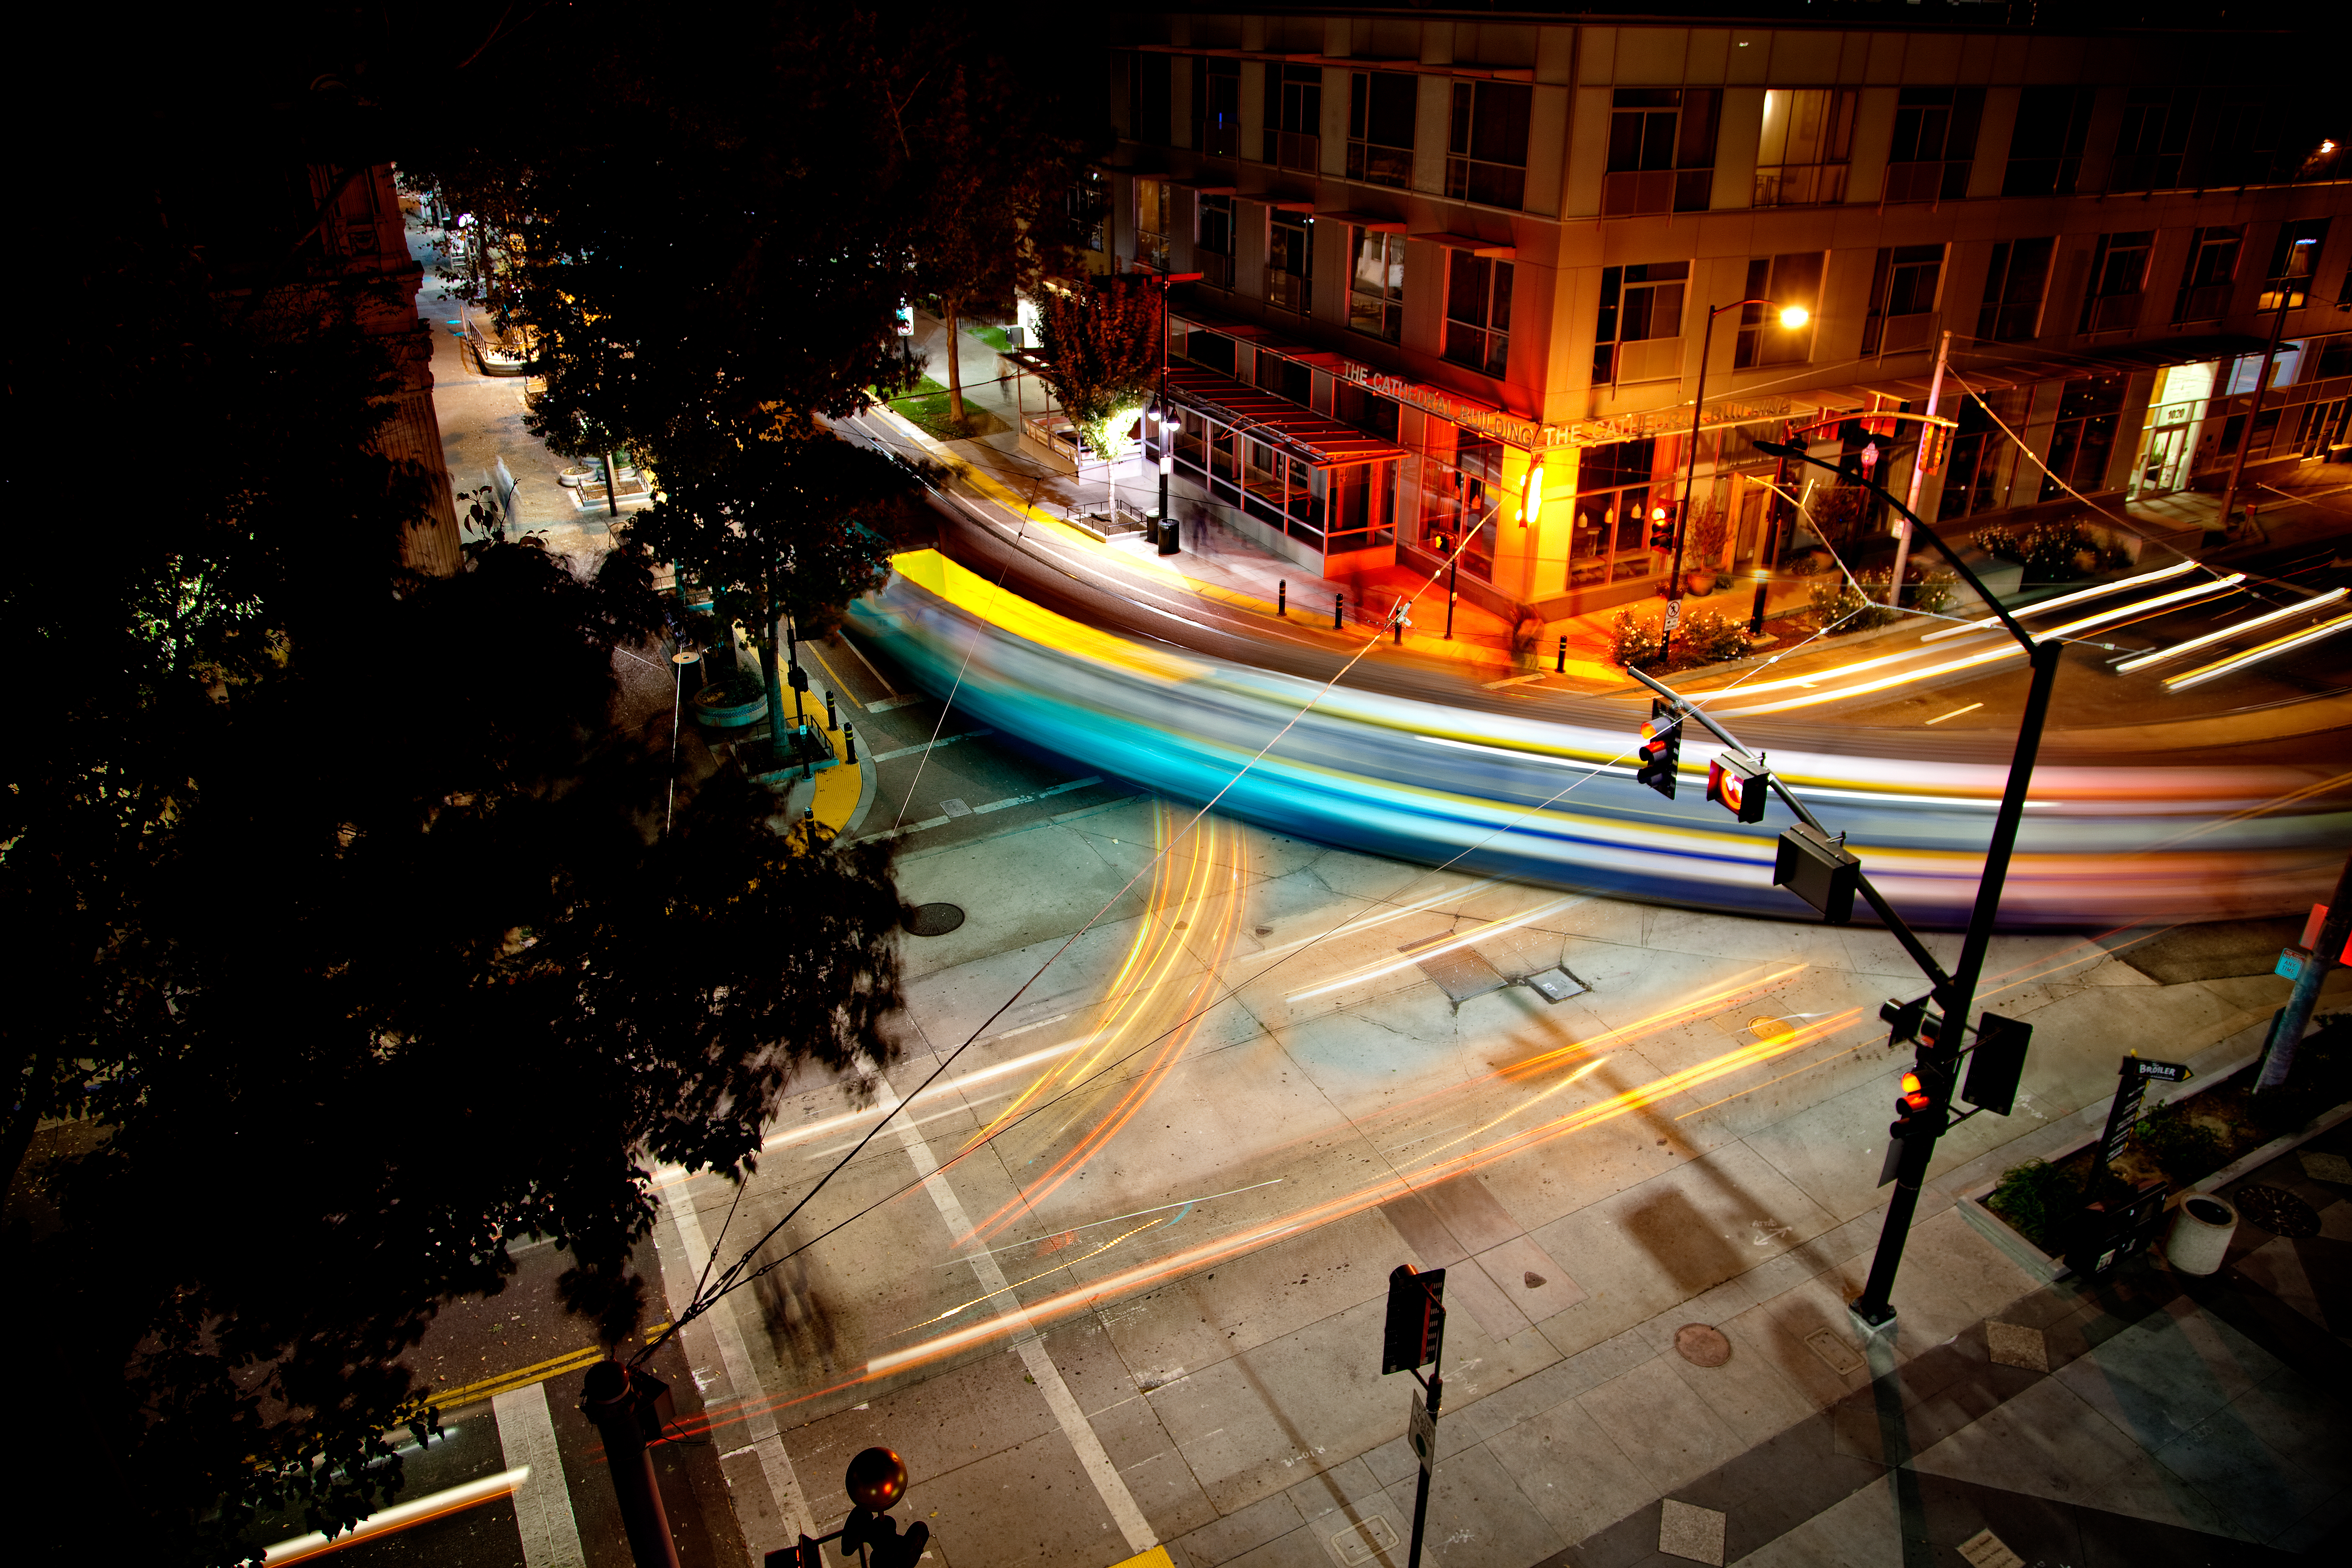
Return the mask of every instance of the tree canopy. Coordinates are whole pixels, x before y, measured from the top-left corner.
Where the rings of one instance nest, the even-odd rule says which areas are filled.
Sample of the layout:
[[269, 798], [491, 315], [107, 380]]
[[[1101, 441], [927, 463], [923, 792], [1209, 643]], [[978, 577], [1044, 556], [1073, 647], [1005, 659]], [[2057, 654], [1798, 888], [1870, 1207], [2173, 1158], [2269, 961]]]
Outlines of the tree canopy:
[[1146, 277], [1105, 277], [1084, 284], [1045, 289], [1040, 301], [1041, 353], [1049, 367], [1044, 376], [1091, 450], [1108, 456], [1118, 436], [1113, 424], [1133, 416], [1156, 383], [1161, 361], [1162, 303], [1155, 281]]

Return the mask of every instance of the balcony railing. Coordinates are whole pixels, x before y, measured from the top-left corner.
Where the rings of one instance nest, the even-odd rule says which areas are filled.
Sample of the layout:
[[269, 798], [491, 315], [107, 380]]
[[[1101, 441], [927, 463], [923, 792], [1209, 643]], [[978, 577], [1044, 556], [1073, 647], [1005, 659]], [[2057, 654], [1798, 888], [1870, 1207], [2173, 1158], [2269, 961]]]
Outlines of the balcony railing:
[[1312, 134], [1269, 129], [1265, 132], [1264, 162], [1286, 170], [1313, 173], [1319, 169], [1319, 137]]
[[1266, 279], [1266, 299], [1268, 303], [1277, 308], [1303, 314], [1308, 313], [1311, 302], [1311, 279], [1278, 270], [1269, 270]]
[[2220, 282], [2186, 288], [2181, 290], [2175, 319], [2178, 322], [2188, 322], [2217, 320], [2227, 315], [2234, 283]]
[[1413, 154], [1412, 149], [1401, 149], [1352, 141], [1348, 145], [1348, 178], [1399, 188], [1408, 187], [1411, 180]]
[[1678, 336], [1622, 342], [1616, 347], [1613, 380], [1619, 385], [1652, 381], [1679, 379], [1682, 365], [1683, 342]]
[[1892, 162], [1886, 167], [1885, 203], [1892, 204], [1958, 199], [1965, 195], [1969, 163], [1966, 161]]
[[1506, 376], [1507, 359], [1507, 333], [1476, 327], [1459, 321], [1448, 321], [1445, 325], [1444, 358], [1496, 378]]
[[1446, 162], [1446, 195], [1451, 198], [1516, 210], [1524, 207], [1525, 169], [1517, 166], [1489, 163], [1450, 154]]
[[1880, 318], [1873, 322], [1877, 341], [1874, 352], [1882, 355], [1923, 352], [1932, 344], [1935, 337], [1937, 317], [1933, 311]]
[[1706, 211], [1711, 200], [1712, 169], [1621, 171], [1605, 174], [1602, 195], [1602, 215], [1610, 216]]
[[1843, 201], [1848, 165], [1843, 163], [1762, 166], [1756, 171], [1754, 205], [1759, 208], [1834, 204]]
[[1234, 277], [1234, 259], [1231, 256], [1195, 251], [1195, 263], [1203, 273], [1202, 282], [1210, 287], [1220, 289], [1232, 289]]
[[1165, 273], [1170, 270], [1171, 244], [1166, 236], [1141, 230], [1137, 232], [1137, 260], [1153, 270]]
[[2090, 303], [2087, 331], [2094, 332], [2126, 330], [2137, 327], [2145, 300], [2144, 294], [2136, 292], [2095, 298]]

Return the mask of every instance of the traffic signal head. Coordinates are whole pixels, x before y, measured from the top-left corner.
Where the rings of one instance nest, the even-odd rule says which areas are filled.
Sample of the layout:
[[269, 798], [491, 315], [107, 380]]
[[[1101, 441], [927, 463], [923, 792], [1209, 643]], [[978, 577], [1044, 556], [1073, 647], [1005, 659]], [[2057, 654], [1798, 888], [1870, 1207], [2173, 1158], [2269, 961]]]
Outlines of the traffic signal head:
[[912, 1522], [903, 1536], [898, 1533], [896, 1521], [887, 1514], [855, 1508], [845, 1523], [837, 1544], [843, 1559], [856, 1559], [863, 1547], [867, 1568], [914, 1568], [922, 1556], [930, 1534], [927, 1522]]
[[1899, 1112], [1915, 1112], [1930, 1109], [1934, 1100], [1926, 1089], [1920, 1075], [1916, 1072], [1906, 1072], [1902, 1076], [1900, 1091], [1896, 1108]]
[[1709, 764], [1706, 795], [1709, 800], [1723, 805], [1740, 823], [1760, 822], [1769, 791], [1768, 772], [1755, 758], [1733, 751], [1716, 757]]
[[1444, 1318], [1443, 1297], [1445, 1269], [1418, 1271], [1410, 1265], [1399, 1265], [1391, 1274], [1383, 1342], [1382, 1374], [1414, 1370], [1437, 1359]]
[[2004, 1115], [2011, 1113], [2032, 1031], [2032, 1025], [1987, 1012], [1981, 1015], [1963, 1096], [1973, 1106]]
[[1860, 861], [1840, 844], [1800, 821], [1782, 832], [1778, 847], [1772, 883], [1789, 888], [1822, 913], [1826, 923], [1839, 925], [1850, 922], [1860, 881]]
[[1640, 782], [1669, 799], [1675, 798], [1682, 721], [1676, 703], [1664, 699], [1654, 699], [1652, 717], [1642, 728], [1637, 774]]

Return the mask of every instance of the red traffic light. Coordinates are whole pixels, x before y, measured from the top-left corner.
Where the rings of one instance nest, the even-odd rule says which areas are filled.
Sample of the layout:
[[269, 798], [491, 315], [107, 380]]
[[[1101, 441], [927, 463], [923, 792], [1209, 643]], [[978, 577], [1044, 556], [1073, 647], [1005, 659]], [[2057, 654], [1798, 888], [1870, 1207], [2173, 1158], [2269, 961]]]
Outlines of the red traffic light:
[[1925, 1089], [1920, 1076], [1915, 1072], [1906, 1072], [1901, 1079], [1901, 1094], [1898, 1103], [1897, 1110], [1920, 1111], [1929, 1109], [1933, 1103], [1932, 1097]]
[[1726, 752], [1709, 763], [1706, 798], [1724, 805], [1738, 821], [1748, 823], [1761, 821], [1769, 787], [1768, 770], [1756, 759], [1740, 752]]

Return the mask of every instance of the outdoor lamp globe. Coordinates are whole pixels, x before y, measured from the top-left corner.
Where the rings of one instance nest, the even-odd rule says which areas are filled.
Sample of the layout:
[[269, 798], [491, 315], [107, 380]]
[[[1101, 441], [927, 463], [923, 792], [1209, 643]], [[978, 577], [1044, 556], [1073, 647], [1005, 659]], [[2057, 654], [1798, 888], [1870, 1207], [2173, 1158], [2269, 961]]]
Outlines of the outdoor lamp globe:
[[1803, 327], [1810, 319], [1810, 311], [1802, 306], [1790, 306], [1781, 310], [1779, 318], [1780, 324], [1785, 329], [1795, 330]]

